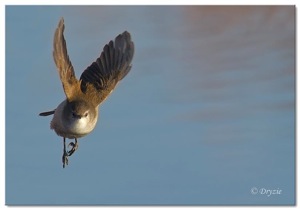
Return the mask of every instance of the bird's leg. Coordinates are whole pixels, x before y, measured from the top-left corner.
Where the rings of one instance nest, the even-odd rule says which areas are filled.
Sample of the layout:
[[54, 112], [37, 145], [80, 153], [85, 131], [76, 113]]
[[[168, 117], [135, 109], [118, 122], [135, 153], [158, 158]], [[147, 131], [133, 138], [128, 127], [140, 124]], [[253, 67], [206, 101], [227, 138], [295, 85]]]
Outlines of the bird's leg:
[[68, 146], [72, 146], [71, 150], [69, 151], [68, 152], [68, 156], [71, 156], [78, 148], [78, 142], [76, 137], [75, 139], [75, 143], [71, 142], [70, 142]]
[[63, 161], [63, 168], [65, 168], [65, 165], [68, 165], [68, 154], [66, 150], [66, 146], [65, 137], [63, 139], [64, 143], [63, 150], [62, 163]]

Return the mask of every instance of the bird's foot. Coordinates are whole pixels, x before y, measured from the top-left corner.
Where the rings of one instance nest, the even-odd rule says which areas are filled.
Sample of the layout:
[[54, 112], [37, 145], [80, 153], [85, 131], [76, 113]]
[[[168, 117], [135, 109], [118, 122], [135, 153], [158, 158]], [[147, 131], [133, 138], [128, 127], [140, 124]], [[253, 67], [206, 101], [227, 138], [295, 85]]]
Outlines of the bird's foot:
[[74, 142], [70, 142], [68, 146], [69, 148], [71, 146], [72, 147], [68, 152], [68, 156], [71, 156], [78, 148], [78, 143], [76, 137], [75, 139], [75, 144]]
[[62, 157], [63, 167], [64, 169], [66, 164], [67, 166], [68, 164], [68, 156], [69, 156], [67, 152], [65, 150]]
[[64, 143], [63, 154], [62, 158], [63, 166], [64, 169], [67, 164], [68, 166], [68, 157], [72, 155], [78, 148], [78, 143], [76, 137], [75, 140], [75, 144], [74, 142], [70, 142], [68, 146], [68, 147], [72, 147], [68, 152], [66, 149], [66, 141], [64, 137], [63, 140]]

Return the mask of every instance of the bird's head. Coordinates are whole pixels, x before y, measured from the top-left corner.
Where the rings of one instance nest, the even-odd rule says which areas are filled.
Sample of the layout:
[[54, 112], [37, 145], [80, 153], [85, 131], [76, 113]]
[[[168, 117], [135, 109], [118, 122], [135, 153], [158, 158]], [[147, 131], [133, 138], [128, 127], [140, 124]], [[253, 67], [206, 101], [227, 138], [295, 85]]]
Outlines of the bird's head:
[[90, 104], [83, 100], [74, 100], [76, 101], [69, 102], [68, 101], [66, 106], [67, 112], [67, 118], [73, 121], [75, 120], [79, 120], [84, 119], [88, 121], [92, 118], [95, 117], [95, 108], [90, 105]]

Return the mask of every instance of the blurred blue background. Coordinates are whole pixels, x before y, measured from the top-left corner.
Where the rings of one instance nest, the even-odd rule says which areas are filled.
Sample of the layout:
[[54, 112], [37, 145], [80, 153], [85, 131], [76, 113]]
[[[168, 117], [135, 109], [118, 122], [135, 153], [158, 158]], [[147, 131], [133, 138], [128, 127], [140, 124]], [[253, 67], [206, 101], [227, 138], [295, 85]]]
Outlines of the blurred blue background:
[[[13, 205], [32, 204], [77, 205], [117, 204], [126, 205], [168, 204], [173, 205], [277, 204], [290, 205], [295, 204], [295, 6], [248, 6], [244, 7], [226, 6], [25, 6], [6, 6], [6, 204]], [[50, 128], [51, 117], [39, 117], [38, 113], [55, 108], [65, 97], [52, 57], [52, 42], [55, 29], [61, 16], [65, 18], [65, 34], [69, 55], [78, 78], [83, 70], [99, 56], [103, 46], [125, 30], [129, 31], [135, 44], [135, 51], [132, 70], [100, 108], [100, 120], [91, 134], [79, 140], [79, 149], [69, 160], [69, 166], [63, 170], [61, 160], [63, 146], [61, 137], [57, 136]], [[261, 193], [261, 189], [281, 190], [281, 194], [269, 196]], [[258, 194], [250, 193], [253, 187], [257, 188]]]

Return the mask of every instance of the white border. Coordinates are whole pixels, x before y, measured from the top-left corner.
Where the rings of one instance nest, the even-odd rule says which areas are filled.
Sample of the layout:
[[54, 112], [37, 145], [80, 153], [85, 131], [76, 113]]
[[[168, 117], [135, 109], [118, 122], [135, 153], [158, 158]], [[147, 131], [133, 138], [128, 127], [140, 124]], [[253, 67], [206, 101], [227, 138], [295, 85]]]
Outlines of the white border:
[[103, 0], [99, 1], [95, 0], [86, 0], [82, 1], [76, 0], [71, 1], [63, 0], [44, 1], [34, 0], [26, 1], [25, 3], [21, 0], [2, 0], [1, 3], [4, 2], [4, 5], [296, 5], [297, 0], [276, 0], [268, 1], [264, 0], [260, 1], [254, 0], [256, 1], [246, 1], [232, 0], [228, 1], [222, 0], [172, 0], [174, 1], [166, 0]]
[[[77, 1], [56, 0], [50, 1], [45, 1], [33, 0], [24, 2], [19, 0], [2, 0], [1, 2], [0, 19], [1, 29], [0, 37], [2, 44], [0, 45], [2, 49], [0, 59], [1, 69], [0, 74], [0, 98], [2, 99], [0, 105], [1, 114], [0, 127], [0, 139], [2, 144], [0, 146], [0, 169], [2, 169], [0, 176], [0, 208], [8, 208], [5, 204], [5, 133], [5, 60], [5, 5], [99, 5], [97, 4], [106, 5], [113, 5], [117, 4], [126, 5], [165, 5], [169, 4], [176, 5], [243, 5], [296, 5], [297, 9], [297, 0], [293, 0], [253, 1], [228, 1], [222, 0], [200, 1], [192, 0], [178, 1], [154, 0], [148, 1], [126, 0], [105, 0], [97, 1], [93, 0]], [[197, 206], [199, 207], [176, 207], [176, 209], [191, 208], [212, 209], [217, 209], [222, 207], [207, 207]], [[174, 208], [172, 207], [159, 207], [152, 206], [148, 207], [125, 207], [126, 208], [138, 208], [157, 209]], [[274, 209], [272, 208], [281, 209], [286, 209], [291, 207], [276, 207], [255, 207], [255, 209]], [[47, 207], [47, 209], [72, 209], [75, 207], [67, 207]], [[296, 30], [299, 26], [299, 20], [296, 8]], [[105, 209], [119, 209], [124, 207], [99, 207]], [[296, 154], [296, 176], [298, 173], [298, 157]], [[224, 208], [235, 208], [233, 209], [250, 208], [248, 207], [234, 207], [223, 207]], [[44, 207], [34, 207], [30, 206], [26, 208], [40, 209]], [[298, 124], [296, 124], [296, 138], [298, 135]], [[297, 85], [296, 89], [297, 97], [298, 98], [299, 89]], [[295, 192], [297, 196], [296, 201], [299, 201], [299, 193]], [[14, 207], [9, 207], [14, 209], [25, 208], [24, 207]], [[300, 60], [298, 54], [296, 53], [296, 60]], [[87, 207], [76, 207], [76, 209], [84, 209]], [[296, 146], [296, 153], [299, 148], [299, 143]], [[296, 188], [299, 189], [297, 179], [296, 181]], [[297, 80], [299, 82], [299, 74], [296, 74]], [[298, 42], [296, 42], [296, 52], [298, 48]], [[299, 113], [296, 113], [297, 120], [299, 117]], [[297, 68], [297, 61], [296, 63], [296, 70]], [[299, 107], [297, 104], [297, 110]]]

